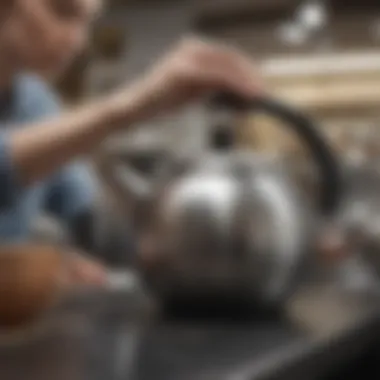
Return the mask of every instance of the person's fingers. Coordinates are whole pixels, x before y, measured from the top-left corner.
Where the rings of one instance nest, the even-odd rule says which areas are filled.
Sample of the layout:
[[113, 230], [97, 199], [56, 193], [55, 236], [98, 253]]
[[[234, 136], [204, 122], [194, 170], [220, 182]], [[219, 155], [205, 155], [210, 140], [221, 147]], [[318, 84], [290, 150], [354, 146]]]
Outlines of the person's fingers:
[[262, 79], [255, 66], [251, 57], [243, 53], [237, 49], [220, 43], [211, 42], [204, 40], [199, 40], [192, 38], [187, 38], [180, 46], [179, 51], [184, 53], [179, 55], [183, 71], [188, 72], [190, 77], [193, 75], [196, 79], [200, 79], [204, 81], [206, 89], [209, 85], [213, 91], [214, 87], [234, 91], [249, 97], [255, 96], [259, 93], [264, 91], [265, 87]]
[[264, 91], [264, 84], [255, 66], [250, 59], [245, 57], [239, 52], [229, 49], [214, 47], [206, 54], [204, 56], [200, 66], [200, 70], [203, 70], [203, 74], [210, 83], [211, 86], [221, 87], [221, 89], [233, 91], [248, 97], [254, 97]]
[[107, 279], [107, 272], [105, 267], [101, 264], [93, 260], [79, 256], [80, 255], [76, 255], [71, 258], [69, 265], [69, 275], [70, 279], [74, 284], [78, 284], [101, 285], [105, 284]]
[[231, 68], [230, 66], [227, 67], [221, 64], [217, 67], [215, 67], [209, 71], [203, 73], [204, 79], [207, 89], [213, 90], [229, 91], [233, 92], [245, 97], [250, 98], [256, 97], [258, 94], [262, 93], [261, 87], [257, 84], [255, 79], [253, 75], [238, 71], [238, 69]]
[[229, 52], [225, 54], [226, 66], [226, 74], [224, 78], [228, 80], [229, 78], [234, 81], [239, 88], [245, 93], [249, 96], [255, 96], [259, 93], [264, 91], [265, 87], [262, 79], [258, 72], [256, 66], [250, 61], [246, 59], [240, 54], [234, 54]]
[[237, 55], [236, 58], [236, 66], [237, 73], [241, 73], [242, 77], [246, 77], [254, 86], [258, 91], [262, 92], [266, 92], [266, 84], [263, 77], [258, 68], [252, 61], [252, 60], [247, 57], [243, 55]]

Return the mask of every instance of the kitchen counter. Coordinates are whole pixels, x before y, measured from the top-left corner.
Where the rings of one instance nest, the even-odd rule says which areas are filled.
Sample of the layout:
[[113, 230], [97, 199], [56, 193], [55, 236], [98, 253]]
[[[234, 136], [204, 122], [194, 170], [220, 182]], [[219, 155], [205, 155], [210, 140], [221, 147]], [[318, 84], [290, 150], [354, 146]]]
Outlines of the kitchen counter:
[[357, 357], [380, 336], [380, 311], [377, 307], [376, 297], [350, 294], [344, 294], [330, 287], [319, 287], [305, 290], [294, 298], [285, 315], [248, 322], [234, 324], [220, 323], [206, 323], [164, 322], [153, 328], [146, 335], [139, 352], [134, 379], [139, 380], [153, 379], [155, 374], [164, 379], [202, 379], [206, 380], [227, 379], [251, 380], [256, 379], [321, 379]]
[[127, 380], [175, 380], [200, 380], [309, 379], [320, 379], [351, 362], [380, 337], [380, 309], [378, 305], [378, 296], [342, 292], [326, 286], [306, 288], [295, 297], [289, 305], [286, 315], [241, 322], [201, 321], [157, 319], [131, 318], [131, 303], [137, 300], [125, 301], [131, 296], [124, 294], [114, 294], [95, 306], [88, 303], [64, 312], [53, 326], [37, 339], [0, 347], [0, 379], [5, 380]]

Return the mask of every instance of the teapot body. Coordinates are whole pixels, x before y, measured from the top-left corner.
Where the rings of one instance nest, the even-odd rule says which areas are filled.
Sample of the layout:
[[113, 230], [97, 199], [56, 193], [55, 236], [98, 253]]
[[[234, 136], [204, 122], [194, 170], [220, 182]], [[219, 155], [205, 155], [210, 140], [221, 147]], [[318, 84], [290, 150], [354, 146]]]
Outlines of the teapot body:
[[241, 150], [234, 144], [235, 128], [229, 128], [230, 132], [219, 134], [206, 157], [192, 157], [188, 163], [172, 157], [161, 166], [159, 175], [151, 177], [139, 174], [132, 166], [116, 160], [106, 167], [124, 200], [130, 200], [138, 244], [138, 254], [141, 272], [154, 291], [161, 295], [200, 293], [246, 295], [256, 303], [276, 304], [286, 296], [299, 281], [299, 274], [308, 272], [303, 268], [313, 261], [315, 242], [320, 224], [326, 218], [333, 218], [339, 207], [342, 193], [339, 163], [329, 145], [314, 122], [300, 112], [271, 98], [243, 99], [232, 94], [217, 94], [210, 103], [211, 109], [224, 109], [234, 114], [244, 112], [263, 112], [283, 121], [283, 125], [295, 133], [311, 154], [316, 169], [317, 187], [317, 196], [304, 189], [294, 177], [296, 173], [277, 157], [268, 157]]
[[153, 287], [167, 293], [181, 289], [189, 293], [198, 293], [205, 292], [220, 293], [233, 291], [244, 293], [256, 301], [276, 301], [284, 296], [289, 290], [295, 277], [295, 272], [299, 270], [300, 258], [308, 249], [315, 226], [315, 215], [310, 204], [278, 161], [248, 152], [234, 151], [226, 154], [210, 154], [193, 163], [183, 173], [169, 181], [158, 194], [152, 206], [154, 214], [144, 233], [152, 238], [152, 244], [157, 260], [162, 265], [155, 265], [150, 277], [157, 279]]

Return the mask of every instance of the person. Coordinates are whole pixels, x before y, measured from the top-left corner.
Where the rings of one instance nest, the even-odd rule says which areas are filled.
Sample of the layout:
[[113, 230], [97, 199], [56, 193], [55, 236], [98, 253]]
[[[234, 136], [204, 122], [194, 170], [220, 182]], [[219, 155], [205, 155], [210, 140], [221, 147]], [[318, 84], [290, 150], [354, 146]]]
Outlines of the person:
[[91, 24], [103, 7], [102, 0], [8, 0], [1, 5], [0, 56], [0, 236], [2, 243], [28, 240], [31, 222], [43, 211], [47, 210], [55, 215], [70, 228], [81, 232], [77, 234], [77, 243], [90, 250], [92, 244], [80, 242], [85, 229], [73, 228], [81, 220], [90, 220], [86, 216], [92, 208], [97, 189], [88, 171], [80, 159], [99, 145], [106, 137], [123, 130], [134, 127], [148, 119], [174, 111], [214, 91], [227, 90], [246, 97], [255, 96], [263, 89], [254, 66], [250, 59], [234, 49], [195, 38], [184, 39], [141, 77], [130, 83], [124, 84], [113, 92], [89, 103], [67, 111], [62, 111], [57, 95], [42, 77], [59, 74], [85, 46], [88, 40]]

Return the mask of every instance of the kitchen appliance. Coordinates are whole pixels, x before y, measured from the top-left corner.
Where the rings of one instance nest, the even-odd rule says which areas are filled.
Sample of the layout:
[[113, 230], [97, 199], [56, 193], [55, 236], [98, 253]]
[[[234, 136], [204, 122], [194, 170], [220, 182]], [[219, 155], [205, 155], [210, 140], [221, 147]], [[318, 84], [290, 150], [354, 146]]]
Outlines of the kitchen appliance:
[[161, 166], [161, 172], [152, 179], [139, 173], [126, 163], [110, 168], [110, 174], [128, 202], [134, 202], [134, 217], [139, 255], [138, 265], [144, 278], [158, 296], [167, 299], [178, 296], [195, 295], [242, 297], [257, 305], [270, 306], [281, 304], [292, 292], [307, 268], [315, 258], [314, 252], [322, 227], [333, 220], [339, 208], [342, 190], [339, 165], [327, 142], [312, 121], [300, 112], [272, 99], [264, 98], [247, 101], [230, 94], [219, 94], [209, 102], [209, 110], [213, 112], [263, 112], [281, 120], [291, 131], [295, 132], [311, 153], [319, 179], [317, 200], [298, 186], [293, 173], [277, 158], [260, 155], [234, 147], [234, 128], [230, 126], [217, 127], [212, 146], [205, 156], [183, 159], [173, 158]]

